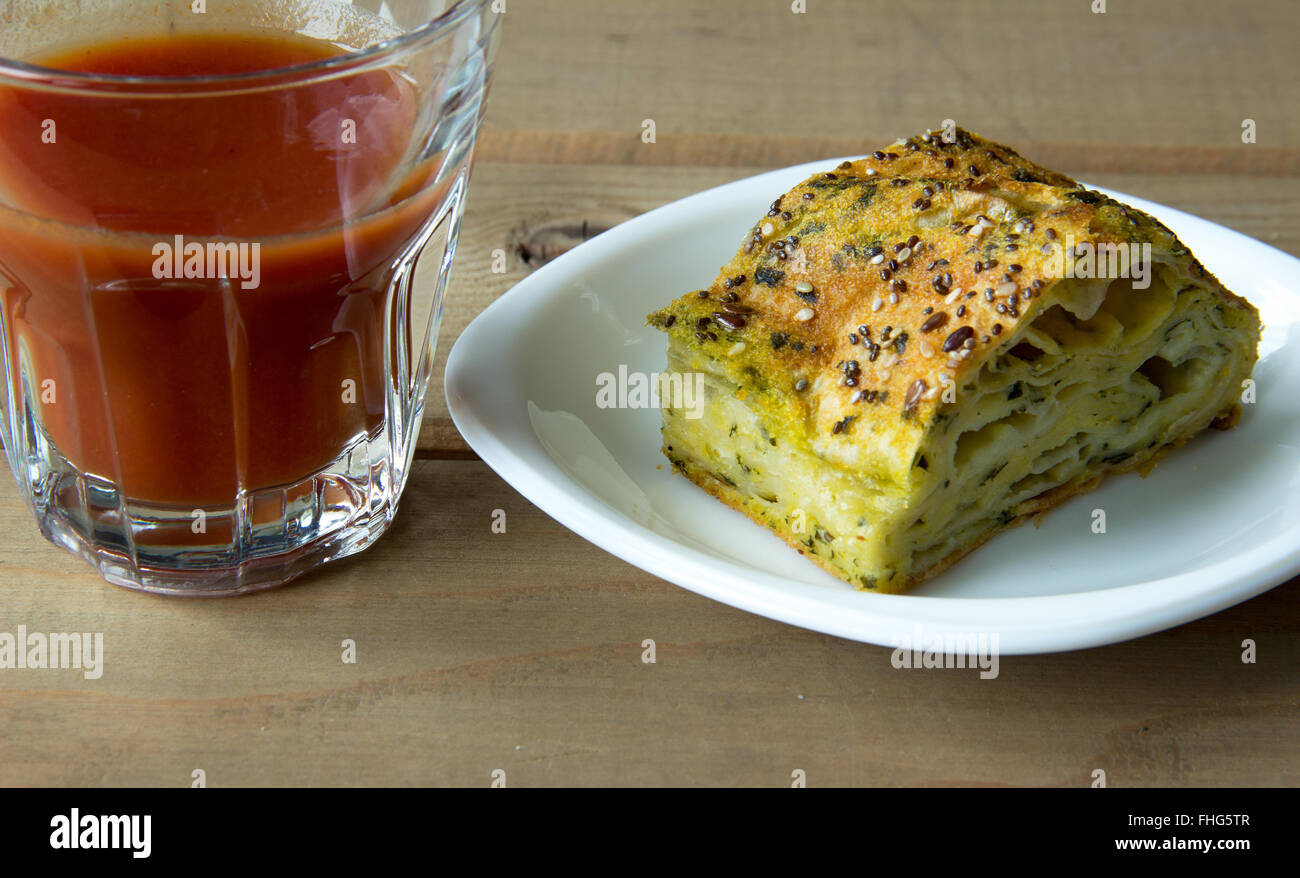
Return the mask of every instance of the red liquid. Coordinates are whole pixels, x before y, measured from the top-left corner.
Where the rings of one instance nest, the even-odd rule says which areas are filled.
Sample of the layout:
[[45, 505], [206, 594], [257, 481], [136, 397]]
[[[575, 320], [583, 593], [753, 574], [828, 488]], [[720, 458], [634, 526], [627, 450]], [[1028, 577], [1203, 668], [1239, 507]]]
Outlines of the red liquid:
[[[10, 357], [25, 364], [33, 397], [54, 393], [39, 405], [39, 419], [56, 446], [80, 470], [113, 481], [135, 502], [192, 506], [233, 503], [239, 492], [293, 483], [316, 473], [357, 438], [381, 424], [385, 414], [384, 314], [393, 267], [445, 194], [426, 187], [420, 173], [399, 175], [415, 123], [417, 97], [413, 86], [386, 69], [255, 93], [162, 98], [54, 94], [0, 86], [0, 196], [0, 273], [0, 300], [11, 335]], [[308, 62], [342, 52], [331, 44], [294, 36], [194, 35], [122, 40], [35, 60], [43, 66], [82, 71], [178, 76], [229, 74]], [[153, 246], [177, 236], [260, 243], [260, 286], [243, 290], [239, 277], [158, 280]], [[42, 142], [47, 120], [54, 120], [55, 143]], [[346, 119], [355, 123], [355, 143], [346, 142]]]

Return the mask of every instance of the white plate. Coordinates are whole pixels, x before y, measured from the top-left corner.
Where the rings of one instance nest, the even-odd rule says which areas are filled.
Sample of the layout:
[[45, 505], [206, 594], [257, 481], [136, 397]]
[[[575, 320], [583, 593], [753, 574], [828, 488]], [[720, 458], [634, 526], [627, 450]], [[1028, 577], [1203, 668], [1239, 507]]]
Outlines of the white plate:
[[[658, 372], [665, 368], [665, 336], [645, 326], [645, 315], [686, 291], [708, 286], [772, 198], [840, 160], [832, 159], [772, 172], [696, 194], [623, 223], [544, 266], [485, 309], [453, 345], [446, 371], [446, 394], [453, 421], [478, 455], [531, 502], [580, 535], [632, 564], [705, 596], [768, 617], [834, 635], [888, 646], [935, 637], [996, 634], [1001, 654], [1059, 651], [1116, 642], [1197, 619], [1267, 590], [1300, 571], [1300, 341], [1295, 313], [1300, 310], [1300, 261], [1250, 238], [1165, 206], [1110, 193], [1164, 221], [1225, 284], [1257, 305], [1266, 324], [1256, 376], [1258, 397], [1235, 430], [1209, 433], [1167, 456], [1149, 478], [1123, 475], [1045, 515], [1040, 528], [1026, 525], [998, 536], [948, 571], [905, 596], [861, 592], [819, 570], [771, 534], [676, 475], [660, 453], [659, 412], [654, 409], [603, 409], [596, 405], [597, 375], [605, 371]], [[1107, 534], [1093, 534], [1091, 511], [1107, 510]]]

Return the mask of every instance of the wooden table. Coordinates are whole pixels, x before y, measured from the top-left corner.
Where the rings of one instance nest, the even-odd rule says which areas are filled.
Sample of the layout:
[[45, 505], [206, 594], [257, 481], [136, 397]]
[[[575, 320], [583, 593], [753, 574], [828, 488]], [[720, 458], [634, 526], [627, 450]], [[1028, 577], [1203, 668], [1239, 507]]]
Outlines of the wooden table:
[[[772, 167], [867, 150], [949, 118], [1080, 178], [1193, 212], [1300, 255], [1300, 73], [1293, 56], [1299, 30], [1293, 0], [1116, 3], [1094, 15], [1086, 2], [808, 0], [802, 15], [786, 0], [637, 2], [510, 0], [488, 120], [483, 133], [415, 469], [394, 529], [372, 549], [271, 594], [217, 601], [166, 600], [109, 587], [79, 561], [41, 540], [8, 478], [0, 492], [0, 630], [104, 631], [107, 671], [96, 681], [74, 672], [0, 671], [0, 784], [186, 786], [199, 768], [210, 785], [488, 785], [499, 768], [510, 785], [785, 785], [802, 769], [809, 785], [1089, 785], [1100, 768], [1111, 785], [1296, 785], [1300, 597], [1292, 583], [1196, 623], [1131, 642], [1077, 653], [1004, 658], [996, 681], [958, 670], [894, 671], [888, 650], [800, 630], [716, 604], [628, 566], [549, 520], [474, 457], [446, 416], [440, 364], [466, 322], [550, 254], [661, 203]], [[492, 534], [491, 511], [507, 510], [508, 533]], [[340, 661], [342, 639], [357, 641], [358, 663]], [[489, 270], [495, 248], [510, 254], [505, 275]], [[641, 662], [643, 638], [657, 641], [657, 663]], [[1241, 143], [1244, 118], [1256, 120], [1257, 143]], [[1240, 661], [1245, 638], [1257, 642], [1258, 663]], [[655, 120], [656, 143], [641, 142], [643, 119]]]

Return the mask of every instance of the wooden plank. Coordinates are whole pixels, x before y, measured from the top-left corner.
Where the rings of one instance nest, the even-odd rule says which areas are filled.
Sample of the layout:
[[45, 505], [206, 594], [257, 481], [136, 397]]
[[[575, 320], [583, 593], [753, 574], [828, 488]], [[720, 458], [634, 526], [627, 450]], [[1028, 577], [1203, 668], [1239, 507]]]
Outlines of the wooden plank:
[[[480, 311], [532, 271], [525, 254], [551, 255], [590, 236], [652, 208], [700, 190], [761, 172], [762, 168], [674, 167], [480, 162], [475, 170], [441, 331], [425, 419], [417, 449], [421, 457], [462, 457], [472, 454], [449, 419], [442, 385], [446, 358], [456, 338]], [[1223, 174], [1095, 171], [1087, 174], [1065, 164], [1061, 169], [1102, 185], [1202, 216], [1300, 256], [1300, 176], [1242, 176]], [[492, 274], [492, 253], [498, 249], [505, 252], [507, 272]], [[665, 301], [680, 293], [676, 289], [665, 289]], [[720, 267], [732, 254], [718, 253]], [[819, 155], [811, 152], [799, 161], [815, 160]], [[1211, 254], [1198, 254], [1211, 263]]]
[[[702, 166], [768, 169], [798, 164], [822, 158], [863, 155], [897, 140], [896, 136], [863, 137], [836, 135], [809, 136], [701, 134], [667, 134], [650, 144], [626, 133], [591, 131], [563, 132], [546, 130], [521, 132], [486, 130], [477, 150], [480, 161], [515, 163], [645, 166]], [[1074, 175], [1090, 176], [1103, 172], [1162, 174], [1217, 174], [1271, 176], [1300, 176], [1300, 149], [1237, 143], [1224, 146], [1188, 146], [1109, 145], [1053, 142], [1038, 139], [1014, 140], [1002, 140], [1047, 168], [1070, 169]], [[977, 132], [998, 140], [1004, 139], [995, 128]]]
[[[98, 681], [61, 671], [0, 671], [0, 785], [187, 785], [198, 767], [214, 786], [296, 784], [488, 785], [492, 769], [506, 769], [509, 785], [789, 785], [791, 770], [804, 769], [811, 785], [1087, 785], [1099, 767], [1112, 785], [1295, 785], [1300, 596], [1294, 582], [1206, 619], [1126, 644], [1059, 655], [1003, 658], [997, 680], [981, 681], [975, 671], [895, 671], [888, 650], [814, 634], [713, 603], [634, 569], [555, 524], [475, 459], [448, 418], [441, 385], [447, 352], [471, 319], [543, 261], [604, 229], [678, 197], [771, 168], [865, 151], [950, 117], [1055, 169], [1206, 217], [1300, 256], [1300, 120], [1289, 97], [1299, 92], [1294, 0], [1115, 2], [1100, 16], [1085, 1], [807, 0], [808, 14], [794, 15], [788, 0], [512, 0], [443, 325], [417, 461], [395, 528], [372, 549], [273, 593], [226, 601], [165, 600], [109, 587], [77, 559], [41, 540], [11, 481], [0, 479], [0, 630], [102, 631], [107, 669]], [[359, 664], [340, 662], [342, 639], [357, 640]], [[1239, 661], [1245, 638], [1258, 643], [1258, 664]], [[1256, 120], [1258, 143], [1240, 142], [1244, 118]], [[643, 639], [656, 640], [657, 663], [641, 662]], [[507, 533], [491, 532], [494, 509], [506, 511]], [[642, 142], [643, 120], [655, 120], [655, 143]], [[506, 253], [506, 272], [491, 272], [496, 249]]]
[[[39, 538], [11, 483], [0, 486], [0, 527], [8, 544], [0, 565], [5, 591], [2, 630], [101, 631], [105, 642], [105, 672], [89, 681], [72, 671], [0, 671], [0, 784], [188, 786], [193, 769], [204, 768], [210, 785], [489, 785], [493, 769], [505, 769], [508, 785], [788, 785], [794, 768], [806, 771], [810, 785], [1089, 785], [1094, 768], [1106, 770], [1109, 785], [1295, 785], [1294, 710], [1300, 691], [1300, 590], [1283, 587], [1204, 620], [1134, 642], [1060, 655], [1002, 658], [997, 679], [980, 680], [975, 670], [895, 670], [888, 650], [808, 632], [713, 603], [628, 566], [550, 521], [477, 461], [419, 461], [393, 530], [371, 549], [277, 592], [231, 600], [191, 601], [148, 597], [105, 585], [89, 568]], [[1258, 643], [1259, 664], [1242, 664], [1239, 644], [1248, 636]], [[342, 639], [357, 641], [358, 664], [341, 663]], [[491, 533], [492, 510], [506, 510], [507, 533]], [[644, 639], [656, 640], [656, 663], [641, 662]]]
[[1300, 93], [1300, 67], [1294, 63], [1296, 25], [1294, 0], [1230, 3], [1219, 0], [1145, 0], [1141, 3], [1111, 2], [1105, 15], [1091, 13], [1089, 0], [905, 0], [806, 0], [807, 14], [792, 14], [790, 0], [707, 2], [696, 0], [531, 0], [509, 4], [487, 125], [494, 131], [618, 132], [637, 145], [643, 120], [654, 119], [660, 139], [687, 134], [850, 138], [867, 145], [885, 142], [952, 118], [965, 127], [1011, 143], [1052, 142], [1093, 146], [1238, 147], [1243, 118], [1255, 118], [1260, 146], [1287, 147], [1300, 142], [1300, 119], [1284, 96]]

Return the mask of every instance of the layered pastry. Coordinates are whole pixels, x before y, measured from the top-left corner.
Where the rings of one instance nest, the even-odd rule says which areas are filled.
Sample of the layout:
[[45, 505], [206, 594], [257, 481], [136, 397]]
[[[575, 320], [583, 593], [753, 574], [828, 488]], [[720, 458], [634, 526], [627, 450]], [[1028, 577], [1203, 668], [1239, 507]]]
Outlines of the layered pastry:
[[1256, 361], [1261, 322], [1254, 306], [1224, 288], [1168, 229], [1152, 217], [1028, 161], [1009, 148], [960, 130], [922, 134], [814, 176], [775, 200], [709, 289], [690, 291], [648, 318], [668, 335], [668, 372], [705, 375], [704, 414], [662, 397], [663, 450], [675, 469], [717, 498], [770, 529], [811, 560], [859, 588], [899, 593], [943, 570], [996, 534], [1096, 486], [1107, 475], [1136, 470], [1145, 475], [1160, 456], [1210, 426], [1230, 428], [1240, 415], [1239, 397]]

